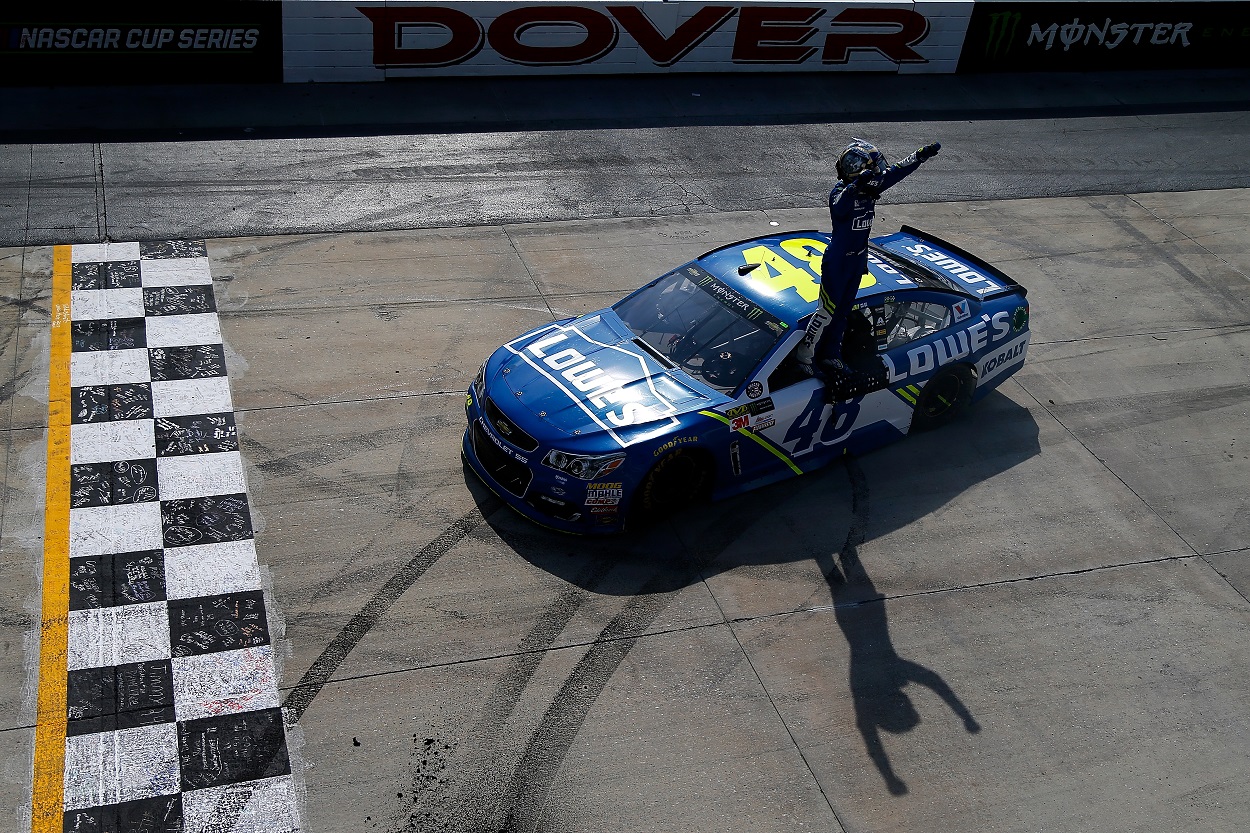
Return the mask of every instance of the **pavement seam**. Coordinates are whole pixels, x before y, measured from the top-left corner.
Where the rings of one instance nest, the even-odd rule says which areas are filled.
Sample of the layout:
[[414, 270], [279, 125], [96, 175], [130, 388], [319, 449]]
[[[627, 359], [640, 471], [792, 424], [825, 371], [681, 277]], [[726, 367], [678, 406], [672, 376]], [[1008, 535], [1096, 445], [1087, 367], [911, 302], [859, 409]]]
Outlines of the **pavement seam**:
[[[238, 309], [221, 313], [222, 318], [266, 317], [276, 313], [296, 313], [351, 309], [364, 309], [379, 306], [381, 302], [390, 307], [421, 307], [443, 305], [478, 305], [486, 303], [504, 306], [518, 306], [522, 301], [530, 300], [531, 296], [482, 296], [459, 298], [427, 298], [351, 304], [309, 304], [297, 306], [264, 306], [251, 304], [245, 309]], [[613, 299], [619, 299], [632, 290], [603, 290], [588, 292], [544, 292], [539, 288], [539, 296], [544, 302], [548, 299], [582, 298], [592, 296], [607, 296]]]
[[1200, 557], [1216, 575], [1235, 592], [1250, 604], [1250, 595], [1248, 595], [1239, 588], [1209, 560], [1211, 557], [1240, 552], [1245, 552], [1245, 550], [1231, 550], [1218, 553], [1207, 554]]
[[96, 186], [96, 200], [97, 240], [106, 241], [108, 232], [107, 211], [104, 190], [104, 169], [102, 155], [102, 143], [96, 140], [92, 145], [91, 149], [94, 165], [93, 176]]
[[1033, 340], [1030, 345], [1035, 346], [1043, 345], [1078, 344], [1085, 342], [1133, 338], [1140, 338], [1148, 336], [1171, 335], [1189, 333], [1215, 333], [1245, 331], [1250, 328], [1250, 322], [1243, 324], [1231, 324], [1208, 327], [1194, 327], [1156, 330], [1136, 333], [1096, 336], [1086, 336], [1074, 338], [1049, 340]]
[[1030, 399], [1052, 419], [1076, 442], [1112, 476], [1137, 498], [1144, 507], [1153, 515], [1187, 547], [1191, 550], [1193, 557], [1200, 557], [1201, 553], [1157, 510], [1138, 492], [1121, 477], [1104, 459], [1099, 456], [1068, 426], [1017, 378], [1011, 379]]
[[327, 400], [316, 402], [302, 402], [279, 405], [261, 406], [246, 408], [238, 408], [235, 413], [261, 412], [291, 408], [314, 407], [349, 404], [357, 404], [408, 399], [431, 396], [450, 396], [462, 398], [465, 396], [465, 388], [443, 391], [433, 391], [383, 395], [346, 399]]
[[[727, 617], [720, 600], [709, 583], [705, 564], [700, 563], [698, 572], [700, 580], [715, 605], [721, 617], [721, 622], [675, 629], [671, 632], [681, 632], [724, 625], [733, 638], [743, 659], [755, 678], [790, 740], [792, 745], [808, 771], [813, 783], [824, 798], [840, 830], [845, 833], [846, 829], [831, 799], [825, 790], [798, 741], [742, 642], [733, 626], [734, 622], [743, 620], [732, 620]], [[639, 634], [637, 639], [661, 634]], [[678, 539], [682, 539], [681, 530], [677, 530]], [[686, 544], [687, 549], [696, 552], [693, 548]]]
[[[1033, 575], [887, 596], [837, 605], [815, 605], [791, 610], [664, 629], [581, 641], [531, 650], [507, 652], [425, 664], [383, 671], [326, 679], [322, 686], [345, 683], [419, 671], [433, 670], [477, 663], [495, 661], [529, 655], [588, 648], [596, 643], [618, 641], [625, 639], [647, 639], [725, 626], [731, 628], [736, 625], [851, 607], [1004, 586], [1019, 583], [1062, 578], [1119, 569], [1193, 560], [1205, 560], [1211, 556], [1235, 553], [1241, 550], [1230, 550], [1208, 555], [1184, 554]], [[0, 734], [33, 729], [33, 723], [0, 728]], [[298, 683], [291, 686], [278, 686], [279, 691], [290, 692], [299, 687]]]
[[[812, 781], [826, 802], [840, 831], [845, 832], [846, 828], [832, 800], [826, 791], [793, 731], [785, 718], [745, 647], [742, 643], [732, 622], [726, 621], [725, 625], [737, 644], [743, 658], [756, 679], [791, 741], [793, 747], [808, 770]], [[719, 609], [719, 600], [716, 601]]]
[[552, 308], [550, 302], [539, 283], [534, 273], [510, 232], [507, 224], [500, 226], [512, 250], [525, 270], [528, 277], [545, 306], [553, 321], [559, 318]]
[[1250, 279], [1250, 275], [1248, 275], [1230, 261], [1209, 249], [1195, 238], [1159, 215], [1153, 210], [1143, 205], [1132, 195], [1125, 195], [1127, 199], [1147, 213], [1158, 222], [1175, 231], [1185, 239], [1197, 246], [1205, 252], [1244, 278]]

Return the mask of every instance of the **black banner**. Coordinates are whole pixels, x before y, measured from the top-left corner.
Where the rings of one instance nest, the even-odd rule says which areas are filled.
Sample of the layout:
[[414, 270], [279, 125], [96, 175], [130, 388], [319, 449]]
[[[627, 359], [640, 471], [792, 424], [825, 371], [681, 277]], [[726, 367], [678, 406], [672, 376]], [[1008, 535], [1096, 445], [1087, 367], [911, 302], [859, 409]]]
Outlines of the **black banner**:
[[1228, 68], [1250, 66], [1250, 2], [1127, 2], [1035, 3], [987, 2], [974, 5], [957, 72], [1070, 71]]
[[14, 3], [0, 13], [0, 84], [7, 86], [36, 86], [282, 82], [282, 3], [258, 0], [234, 2], [194, 3], [109, 2], [91, 6], [86, 4]]

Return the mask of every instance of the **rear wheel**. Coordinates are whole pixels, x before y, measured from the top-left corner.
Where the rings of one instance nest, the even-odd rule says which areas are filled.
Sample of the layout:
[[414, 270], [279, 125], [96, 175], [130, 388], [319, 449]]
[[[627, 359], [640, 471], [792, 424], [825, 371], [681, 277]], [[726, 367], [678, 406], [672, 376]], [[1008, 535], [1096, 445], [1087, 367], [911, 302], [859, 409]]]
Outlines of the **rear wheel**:
[[634, 516], [643, 522], [652, 521], [706, 498], [710, 492], [711, 482], [711, 471], [700, 455], [685, 449], [678, 449], [669, 453], [656, 464], [641, 482], [635, 494], [634, 507]]
[[917, 400], [911, 427], [913, 431], [934, 428], [948, 423], [960, 414], [970, 403], [976, 384], [976, 373], [970, 366], [961, 364], [943, 368], [923, 387]]

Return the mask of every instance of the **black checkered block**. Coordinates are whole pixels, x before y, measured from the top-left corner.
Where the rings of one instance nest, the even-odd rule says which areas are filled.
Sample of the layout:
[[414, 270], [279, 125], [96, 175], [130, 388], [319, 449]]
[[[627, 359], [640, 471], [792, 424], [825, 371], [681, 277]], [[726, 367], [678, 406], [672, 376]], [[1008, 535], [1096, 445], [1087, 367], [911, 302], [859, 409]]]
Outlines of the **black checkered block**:
[[71, 325], [70, 566], [64, 830], [99, 833], [237, 830], [276, 833], [299, 830], [298, 800], [276, 685], [274, 656], [222, 343], [206, 248], [202, 241], [76, 245], [72, 251]]

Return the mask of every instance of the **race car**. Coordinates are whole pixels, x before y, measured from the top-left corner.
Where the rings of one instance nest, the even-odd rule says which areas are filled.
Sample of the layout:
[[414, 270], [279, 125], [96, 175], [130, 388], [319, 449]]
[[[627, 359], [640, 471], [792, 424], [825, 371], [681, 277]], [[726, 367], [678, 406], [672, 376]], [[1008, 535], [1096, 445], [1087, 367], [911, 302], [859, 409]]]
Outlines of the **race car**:
[[843, 400], [799, 367], [794, 355], [818, 302], [820, 261], [829, 236], [817, 231], [795, 231], [754, 238], [714, 249], [644, 285], [609, 308], [546, 324], [506, 342], [485, 361], [468, 391], [462, 452], [469, 466], [507, 504], [537, 523], [571, 533], [617, 533], [696, 501], [719, 499], [820, 468], [846, 454], [860, 454], [916, 431], [944, 424], [1022, 367], [1030, 341], [1026, 288], [983, 260], [919, 229], [905, 226], [897, 233], [873, 238], [842, 351], [846, 367], [876, 381]]

